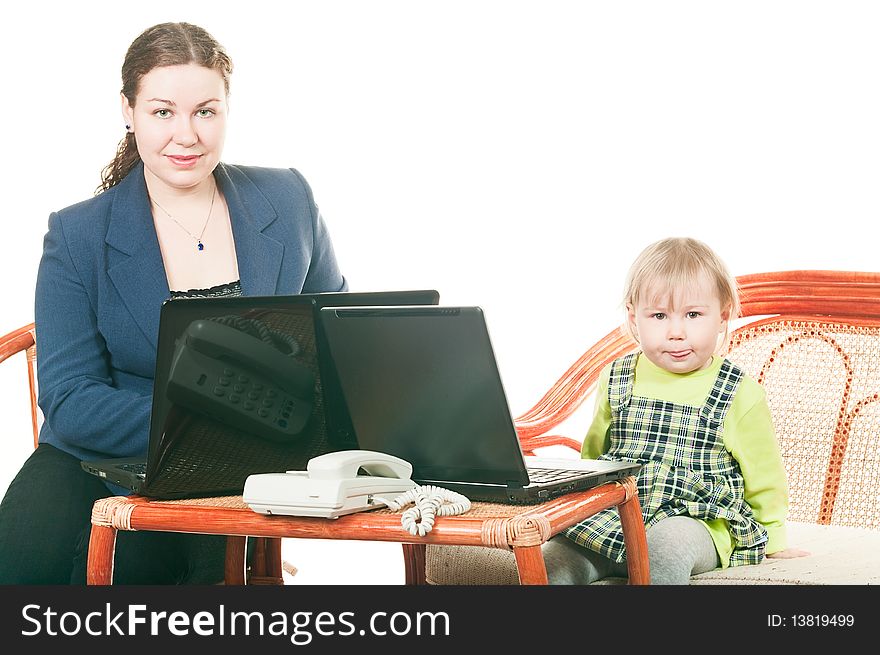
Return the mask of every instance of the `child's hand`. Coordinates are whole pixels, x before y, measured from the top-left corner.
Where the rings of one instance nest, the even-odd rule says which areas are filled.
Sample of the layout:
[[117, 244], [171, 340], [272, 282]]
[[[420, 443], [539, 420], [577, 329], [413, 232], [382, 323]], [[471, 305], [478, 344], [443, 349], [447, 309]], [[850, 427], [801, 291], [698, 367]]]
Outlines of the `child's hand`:
[[767, 555], [768, 558], [785, 559], [795, 558], [809, 556], [811, 553], [807, 551], [795, 548], [787, 548], [787, 549]]

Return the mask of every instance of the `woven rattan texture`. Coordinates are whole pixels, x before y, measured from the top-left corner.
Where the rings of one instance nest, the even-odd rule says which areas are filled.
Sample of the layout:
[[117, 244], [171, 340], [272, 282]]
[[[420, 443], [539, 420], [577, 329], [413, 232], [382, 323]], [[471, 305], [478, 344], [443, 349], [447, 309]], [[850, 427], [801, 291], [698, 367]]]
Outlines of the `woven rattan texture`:
[[518, 585], [519, 581], [515, 556], [511, 550], [476, 546], [457, 546], [429, 545], [426, 549], [426, 583], [435, 585]]
[[[498, 504], [478, 502], [473, 502], [470, 509], [464, 515], [460, 515], [469, 518], [484, 518], [488, 517], [497, 518], [508, 518], [524, 514], [533, 509], [534, 506], [512, 505]], [[399, 513], [386, 508], [375, 510], [378, 513]], [[407, 508], [405, 506], [401, 512]]]
[[254, 473], [275, 472], [291, 469], [304, 469], [309, 459], [328, 451], [321, 382], [318, 368], [313, 319], [310, 306], [304, 306], [297, 310], [262, 313], [257, 317], [272, 329], [292, 335], [297, 341], [301, 349], [297, 359], [311, 369], [316, 379], [313, 413], [308, 426], [297, 438], [288, 443], [280, 444], [245, 433], [192, 413], [174, 415], [176, 408], [171, 411], [169, 423], [178, 426], [161, 458], [149, 474], [150, 482], [145, 494], [159, 498], [171, 498], [184, 493], [191, 496], [241, 493], [247, 476]]
[[781, 320], [773, 323], [742, 327], [734, 333], [728, 357], [761, 383], [766, 391], [788, 477], [790, 501], [789, 520], [825, 524], [874, 528], [880, 527], [880, 375], [880, 329], [822, 322]]
[[[528, 512], [532, 507], [517, 505], [510, 505], [474, 502], [468, 512], [462, 516], [470, 518], [483, 518], [487, 517], [498, 518], [509, 518]], [[190, 506], [211, 507], [219, 507], [237, 509], [249, 509], [248, 505], [243, 500], [241, 495], [235, 496], [223, 496], [155, 501], [164, 504], [178, 504]], [[379, 514], [387, 514], [398, 513], [384, 507], [370, 511]]]
[[155, 501], [151, 503], [172, 504], [201, 507], [215, 507], [233, 509], [249, 509], [249, 507], [243, 500], [242, 496], [238, 495], [236, 496], [221, 496]]

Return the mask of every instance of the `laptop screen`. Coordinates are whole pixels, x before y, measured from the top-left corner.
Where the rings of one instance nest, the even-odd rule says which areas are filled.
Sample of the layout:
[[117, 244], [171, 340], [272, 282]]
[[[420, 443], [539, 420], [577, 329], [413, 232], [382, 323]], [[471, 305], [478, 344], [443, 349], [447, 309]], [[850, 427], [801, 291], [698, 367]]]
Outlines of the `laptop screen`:
[[475, 307], [384, 307], [380, 308], [327, 308], [320, 311], [331, 355], [355, 430], [359, 448], [392, 454], [412, 463], [414, 480], [443, 480], [497, 484], [528, 484], [528, 477], [481, 308]]

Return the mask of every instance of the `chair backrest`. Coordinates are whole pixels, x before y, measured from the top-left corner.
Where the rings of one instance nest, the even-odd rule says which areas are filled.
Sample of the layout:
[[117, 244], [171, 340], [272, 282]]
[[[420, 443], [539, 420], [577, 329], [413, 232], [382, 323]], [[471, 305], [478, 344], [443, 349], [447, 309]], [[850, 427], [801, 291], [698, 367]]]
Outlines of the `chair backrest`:
[[35, 323], [31, 323], [0, 337], [0, 362], [4, 361], [11, 356], [22, 351], [26, 352], [27, 371], [29, 387], [34, 449], [36, 448], [39, 433], [38, 412], [36, 394], [35, 368], [36, 364]]
[[[727, 356], [765, 387], [791, 489], [789, 521], [880, 528], [880, 374], [880, 273], [805, 270], [747, 275], [738, 278], [744, 324], [733, 331]], [[517, 427], [525, 450], [573, 440], [545, 434], [570, 416], [592, 391], [604, 365], [637, 347], [625, 330], [617, 328], [585, 353], [532, 409], [517, 419]]]
[[788, 520], [872, 528], [880, 527], [880, 373], [880, 273], [866, 273], [823, 271], [795, 271], [784, 273], [751, 275], [739, 279], [744, 316], [775, 315], [747, 324], [734, 331], [728, 356], [765, 387], [789, 481], [790, 510]]

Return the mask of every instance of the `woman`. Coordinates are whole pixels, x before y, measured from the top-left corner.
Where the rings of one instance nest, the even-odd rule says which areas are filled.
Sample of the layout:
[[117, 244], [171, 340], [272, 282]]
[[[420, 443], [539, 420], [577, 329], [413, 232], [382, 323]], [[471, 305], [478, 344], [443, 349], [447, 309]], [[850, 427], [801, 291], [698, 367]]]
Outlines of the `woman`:
[[[118, 493], [81, 469], [79, 460], [100, 457], [142, 455], [146, 453], [160, 305], [171, 296], [264, 295], [346, 290], [347, 285], [338, 268], [329, 235], [305, 180], [294, 170], [234, 166], [220, 163], [226, 128], [231, 60], [213, 37], [200, 27], [185, 23], [163, 23], [145, 30], [129, 47], [122, 69], [122, 111], [127, 131], [95, 197], [52, 214], [37, 279], [36, 314], [41, 408], [45, 417], [38, 447], [12, 482], [0, 507], [0, 584], [63, 584], [84, 582], [92, 505], [97, 499]], [[127, 532], [118, 536], [114, 579], [120, 583], [208, 583], [223, 580], [224, 537]]]

